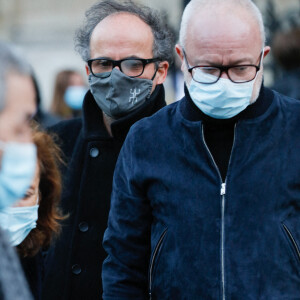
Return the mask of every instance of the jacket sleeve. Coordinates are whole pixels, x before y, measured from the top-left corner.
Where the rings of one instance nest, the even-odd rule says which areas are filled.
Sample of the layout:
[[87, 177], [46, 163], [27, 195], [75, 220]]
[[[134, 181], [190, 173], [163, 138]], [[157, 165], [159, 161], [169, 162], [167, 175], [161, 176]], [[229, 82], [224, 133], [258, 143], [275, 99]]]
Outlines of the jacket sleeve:
[[103, 245], [108, 255], [103, 264], [102, 272], [103, 288], [103, 300], [109, 300], [116, 299], [121, 300], [148, 299], [148, 269], [150, 254], [151, 208], [143, 187], [143, 174], [141, 166], [143, 158], [138, 148], [144, 149], [142, 143], [137, 141], [137, 137], [130, 131], [121, 151], [119, 157], [115, 170], [113, 184], [110, 213], [109, 214], [108, 227], [104, 236]]

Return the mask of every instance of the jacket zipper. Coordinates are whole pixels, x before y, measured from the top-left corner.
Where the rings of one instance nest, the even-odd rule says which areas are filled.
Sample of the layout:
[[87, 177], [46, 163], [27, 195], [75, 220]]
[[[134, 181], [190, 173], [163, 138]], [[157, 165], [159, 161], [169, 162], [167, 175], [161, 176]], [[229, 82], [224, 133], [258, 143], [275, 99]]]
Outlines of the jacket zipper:
[[[222, 295], [222, 300], [226, 300], [225, 289], [225, 204], [226, 186], [227, 176], [226, 174], [225, 182], [223, 183], [221, 174], [217, 165], [206, 143], [204, 136], [204, 129], [202, 124], [202, 138], [205, 146], [211, 158], [218, 173], [220, 179], [221, 185], [220, 191], [221, 199], [221, 243], [220, 241], [221, 247], [221, 273]], [[231, 159], [233, 150], [235, 143], [235, 139], [236, 125], [235, 123], [234, 130], [234, 136], [233, 143], [230, 156], [227, 172], [228, 172], [231, 163]]]
[[300, 251], [295, 239], [294, 238], [292, 234], [288, 228], [283, 222], [282, 224], [284, 229], [292, 243], [296, 251], [297, 255], [297, 256], [300, 262]]
[[223, 182], [222, 185], [220, 194], [222, 198], [222, 209], [221, 214], [222, 218], [221, 225], [221, 266], [222, 286], [222, 299], [224, 300], [226, 299], [225, 292], [225, 204], [226, 184], [226, 179], [224, 184]]
[[155, 248], [151, 261], [149, 271], [149, 299], [151, 300], [152, 298], [152, 276], [153, 268], [155, 260], [155, 259], [163, 241], [165, 236], [167, 232], [167, 229], [165, 229], [162, 234]]

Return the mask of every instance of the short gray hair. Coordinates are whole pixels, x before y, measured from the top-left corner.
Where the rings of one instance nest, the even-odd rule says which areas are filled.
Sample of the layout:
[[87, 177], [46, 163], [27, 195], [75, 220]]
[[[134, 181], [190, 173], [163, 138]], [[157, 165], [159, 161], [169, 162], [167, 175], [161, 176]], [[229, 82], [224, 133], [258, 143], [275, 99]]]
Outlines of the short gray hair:
[[6, 86], [7, 78], [10, 74], [14, 74], [25, 75], [31, 76], [32, 72], [31, 66], [26, 62], [22, 56], [21, 52], [18, 51], [15, 47], [4, 42], [0, 41], [0, 112], [4, 108], [5, 104], [6, 90]]
[[117, 13], [129, 13], [137, 16], [148, 25], [151, 29], [154, 37], [153, 52], [154, 57], [158, 57], [163, 61], [167, 61], [172, 64], [173, 58], [173, 54], [174, 42], [173, 35], [167, 24], [165, 22], [166, 18], [157, 11], [145, 6], [136, 4], [131, 1], [122, 2], [114, 0], [107, 0], [103, 1], [100, 1], [96, 3], [86, 11], [85, 16], [86, 17], [83, 26], [76, 31], [74, 40], [75, 42], [75, 49], [81, 56], [84, 61], [90, 60], [90, 39], [93, 31], [99, 22], [101, 22], [104, 18]]
[[249, 13], [251, 15], [255, 18], [259, 26], [263, 45], [264, 47], [266, 39], [265, 30], [262, 14], [256, 5], [250, 0], [191, 0], [185, 9], [182, 18], [180, 29], [179, 40], [181, 45], [185, 48], [186, 40], [186, 35], [188, 28], [189, 22], [194, 13], [199, 12], [204, 9], [205, 6], [210, 7], [215, 6], [213, 7], [218, 7], [218, 6], [231, 4], [235, 6], [238, 5], [246, 9]]

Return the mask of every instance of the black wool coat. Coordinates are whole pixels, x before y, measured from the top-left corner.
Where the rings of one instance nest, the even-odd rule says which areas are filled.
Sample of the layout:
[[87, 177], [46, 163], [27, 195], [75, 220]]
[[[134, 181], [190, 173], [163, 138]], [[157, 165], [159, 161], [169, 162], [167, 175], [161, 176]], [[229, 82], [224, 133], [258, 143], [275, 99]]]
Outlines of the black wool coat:
[[84, 101], [82, 119], [75, 119], [62, 122], [50, 129], [57, 134], [67, 162], [66, 166], [62, 166], [63, 190], [61, 205], [63, 212], [69, 214], [68, 219], [64, 222], [60, 239], [49, 249], [45, 266], [46, 275], [43, 288], [43, 300], [76, 299], [101, 299], [102, 291], [101, 273], [103, 260], [108, 256], [102, 247], [102, 238], [107, 225], [114, 168], [119, 152], [131, 125], [140, 119], [151, 115], [166, 105], [163, 85], [158, 85], [148, 100], [139, 108], [131, 114], [113, 122], [111, 126], [113, 137], [108, 134], [103, 122], [103, 113], [96, 103], [91, 93], [87, 93]]

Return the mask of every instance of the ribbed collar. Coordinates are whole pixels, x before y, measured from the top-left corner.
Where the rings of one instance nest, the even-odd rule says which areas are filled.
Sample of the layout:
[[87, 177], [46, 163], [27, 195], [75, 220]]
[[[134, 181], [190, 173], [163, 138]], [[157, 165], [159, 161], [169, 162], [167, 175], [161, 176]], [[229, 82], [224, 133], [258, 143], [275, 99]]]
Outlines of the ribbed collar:
[[271, 90], [266, 88], [262, 85], [259, 95], [258, 99], [254, 103], [250, 105], [243, 111], [237, 115], [229, 119], [218, 119], [212, 118], [205, 114], [195, 105], [190, 96], [187, 87], [184, 88], [185, 94], [185, 98], [182, 100], [180, 108], [183, 117], [190, 121], [198, 121], [202, 120], [204, 122], [210, 123], [210, 122], [222, 125], [222, 124], [235, 123], [239, 120], [246, 119], [252, 119], [264, 114], [268, 109], [273, 101], [274, 95]]
[[[143, 105], [133, 112], [126, 116], [119, 119], [115, 121], [111, 124], [112, 133], [114, 138], [124, 140], [130, 128], [134, 123], [143, 118], [150, 116], [157, 111], [166, 105], [165, 98], [165, 94], [163, 85], [157, 85], [154, 91], [151, 96]], [[103, 115], [102, 111], [97, 104], [92, 95], [90, 91], [88, 91], [85, 97], [83, 107], [83, 133], [85, 139], [93, 139], [97, 138], [106, 139], [110, 139], [112, 138], [108, 133], [104, 124], [103, 119]]]

